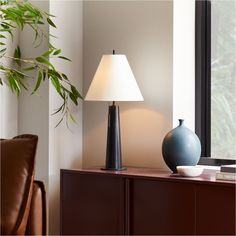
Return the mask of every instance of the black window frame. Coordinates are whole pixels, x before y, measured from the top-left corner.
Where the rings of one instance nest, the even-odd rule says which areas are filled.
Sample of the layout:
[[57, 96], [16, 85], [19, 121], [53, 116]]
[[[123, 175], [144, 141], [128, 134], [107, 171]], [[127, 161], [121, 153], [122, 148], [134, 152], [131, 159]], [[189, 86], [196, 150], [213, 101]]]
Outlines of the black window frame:
[[200, 139], [202, 147], [202, 151], [200, 160], [198, 164], [209, 165], [213, 165], [217, 166], [229, 164], [235, 164], [236, 160], [216, 159], [210, 158], [211, 152], [211, 0], [196, 0], [195, 3], [195, 131]]

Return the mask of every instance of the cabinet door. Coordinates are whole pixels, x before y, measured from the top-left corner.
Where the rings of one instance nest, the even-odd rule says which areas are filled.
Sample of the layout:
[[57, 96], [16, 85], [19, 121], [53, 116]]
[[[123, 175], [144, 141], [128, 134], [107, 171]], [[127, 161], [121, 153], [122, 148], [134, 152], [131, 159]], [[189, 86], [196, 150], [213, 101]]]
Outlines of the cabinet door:
[[123, 180], [119, 177], [114, 177], [92, 174], [81, 174], [77, 172], [61, 172], [61, 234], [66, 235], [101, 235], [124, 234], [124, 225], [123, 221], [124, 213], [124, 187]]
[[196, 191], [196, 226], [197, 234], [212, 235], [236, 235], [235, 220], [235, 186], [230, 187], [222, 186], [200, 185], [202, 186], [197, 186]]
[[195, 228], [194, 226], [195, 222], [195, 193], [194, 188], [191, 184], [167, 182], [165, 181], [157, 181], [134, 179], [130, 187], [130, 230], [129, 228], [130, 233], [136, 235], [140, 234], [145, 235], [151, 234], [156, 235], [162, 235], [166, 234], [171, 235], [175, 235], [194, 234]]

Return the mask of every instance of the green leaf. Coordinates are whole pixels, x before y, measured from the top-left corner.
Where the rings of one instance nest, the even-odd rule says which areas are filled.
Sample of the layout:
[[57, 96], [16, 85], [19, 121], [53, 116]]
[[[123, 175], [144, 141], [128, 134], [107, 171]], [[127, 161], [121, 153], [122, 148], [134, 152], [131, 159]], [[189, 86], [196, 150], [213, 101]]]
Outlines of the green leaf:
[[16, 92], [17, 95], [20, 95], [18, 94], [22, 91], [21, 90], [18, 80], [17, 76], [15, 76], [11, 73], [9, 73], [7, 77], [7, 78], [9, 82], [10, 87], [13, 92]]
[[50, 64], [50, 62], [46, 59], [42, 57], [36, 57], [35, 60], [41, 63], [48, 64]]
[[19, 67], [21, 65], [21, 61], [18, 59], [21, 59], [21, 52], [19, 46], [17, 46], [16, 50], [15, 48], [14, 57], [17, 59], [15, 61]]
[[49, 41], [49, 49], [54, 49], [52, 50], [56, 49]]
[[47, 12], [44, 12], [45, 14], [52, 17], [56, 17], [56, 16], [51, 14]]
[[36, 85], [32, 93], [30, 94], [34, 94], [38, 89], [41, 83], [43, 76], [41, 71], [38, 71], [38, 76]]
[[26, 90], [28, 90], [28, 89], [25, 85], [20, 79], [19, 81], [20, 85]]
[[54, 51], [52, 50], [48, 50], [50, 51], [47, 51], [41, 55], [44, 57], [47, 57]]
[[34, 29], [35, 34], [33, 44], [35, 44], [39, 36], [39, 35], [38, 31]]
[[61, 53], [61, 49], [56, 50], [53, 54], [53, 55], [57, 55]]
[[62, 117], [59, 121], [55, 127], [56, 128], [60, 125], [63, 120], [64, 117]]
[[70, 61], [71, 61], [69, 58], [62, 56], [57, 57], [63, 59], [65, 60]]
[[[3, 22], [1, 22], [1, 26], [5, 29], [16, 28], [15, 26], [5, 21]], [[2, 9], [2, 11], [3, 11], [3, 10]]]
[[13, 37], [12, 30], [8, 29], [1, 29], [0, 27], [0, 32], [6, 32], [10, 34], [12, 39], [13, 39]]
[[0, 50], [0, 54], [2, 54], [6, 52], [6, 48]]
[[2, 79], [0, 77], [0, 84], [3, 85]]
[[50, 18], [47, 18], [47, 21], [49, 24], [50, 25], [55, 28], [56, 28], [56, 26]]
[[52, 34], [49, 34], [49, 36], [53, 38], [57, 38], [58, 37]]
[[69, 94], [70, 92], [67, 88], [62, 85], [62, 89]]
[[15, 50], [15, 57], [20, 59], [21, 57], [21, 51], [19, 46], [17, 46], [17, 48]]
[[55, 70], [50, 70], [49, 68], [48, 73], [50, 75], [56, 76], [59, 80], [60, 79], [62, 78], [60, 74]]
[[77, 99], [75, 95], [71, 92], [69, 94], [70, 99], [72, 100], [75, 105], [78, 105]]
[[51, 80], [52, 83], [56, 90], [61, 96], [63, 98], [61, 91], [61, 86], [59, 81], [57, 77], [53, 76], [50, 76]]
[[2, 71], [6, 71], [7, 70], [4, 66], [0, 64], [0, 70]]
[[18, 70], [14, 69], [14, 73], [13, 71], [14, 75], [16, 74], [16, 76], [17, 76], [21, 79], [23, 79], [25, 75], [26, 77], [27, 75]]
[[39, 62], [47, 65], [52, 67], [54, 70], [54, 67], [46, 58], [42, 57], [38, 57], [34, 59]]
[[33, 67], [28, 67], [21, 69], [25, 71], [30, 71], [36, 68], [34, 67], [36, 66], [31, 66]]
[[55, 109], [57, 110], [50, 115], [54, 115], [60, 112], [63, 108], [64, 104], [62, 106], [57, 109]]
[[43, 73], [43, 81], [45, 81], [47, 74], [44, 70]]
[[83, 100], [83, 98], [79, 92], [76, 88], [75, 86], [71, 85], [71, 90], [74, 95], [76, 98], [76, 99], [79, 98]]
[[71, 113], [69, 115], [71, 119], [74, 123], [78, 125], [77, 121], [75, 119]]
[[65, 80], [69, 81], [68, 77], [64, 74], [62, 72], [62, 76]]

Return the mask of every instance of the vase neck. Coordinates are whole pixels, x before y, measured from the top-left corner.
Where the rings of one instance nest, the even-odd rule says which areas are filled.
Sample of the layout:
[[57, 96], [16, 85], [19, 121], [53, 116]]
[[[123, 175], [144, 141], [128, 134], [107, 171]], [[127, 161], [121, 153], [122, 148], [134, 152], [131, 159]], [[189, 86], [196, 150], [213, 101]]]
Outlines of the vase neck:
[[185, 125], [184, 124], [184, 119], [179, 119], [179, 126]]

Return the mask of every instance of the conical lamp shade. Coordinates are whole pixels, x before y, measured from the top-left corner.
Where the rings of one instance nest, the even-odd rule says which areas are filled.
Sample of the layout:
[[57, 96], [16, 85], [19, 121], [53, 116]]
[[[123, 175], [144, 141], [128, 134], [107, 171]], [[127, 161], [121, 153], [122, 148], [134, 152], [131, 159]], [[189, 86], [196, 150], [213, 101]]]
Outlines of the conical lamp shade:
[[133, 74], [125, 55], [114, 54], [116, 55], [103, 55], [88, 91], [85, 100], [90, 101], [143, 101], [143, 97], [140, 91]]

